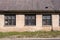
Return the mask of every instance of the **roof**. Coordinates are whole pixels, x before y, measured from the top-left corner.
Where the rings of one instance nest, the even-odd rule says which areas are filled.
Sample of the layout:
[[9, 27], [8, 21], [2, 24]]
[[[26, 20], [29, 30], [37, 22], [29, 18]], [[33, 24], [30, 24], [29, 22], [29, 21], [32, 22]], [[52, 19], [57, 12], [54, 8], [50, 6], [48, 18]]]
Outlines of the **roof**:
[[60, 10], [60, 0], [0, 0], [0, 10]]

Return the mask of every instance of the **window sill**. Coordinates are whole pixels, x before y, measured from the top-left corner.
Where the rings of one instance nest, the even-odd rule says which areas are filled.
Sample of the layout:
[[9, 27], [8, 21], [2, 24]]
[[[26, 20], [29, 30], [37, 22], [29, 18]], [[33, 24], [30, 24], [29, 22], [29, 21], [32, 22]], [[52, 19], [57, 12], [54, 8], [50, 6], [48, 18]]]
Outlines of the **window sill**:
[[23, 25], [26, 26], [37, 26], [35, 25]]
[[4, 25], [4, 27], [16, 27], [16, 25]]
[[52, 27], [52, 25], [44, 25], [41, 27]]

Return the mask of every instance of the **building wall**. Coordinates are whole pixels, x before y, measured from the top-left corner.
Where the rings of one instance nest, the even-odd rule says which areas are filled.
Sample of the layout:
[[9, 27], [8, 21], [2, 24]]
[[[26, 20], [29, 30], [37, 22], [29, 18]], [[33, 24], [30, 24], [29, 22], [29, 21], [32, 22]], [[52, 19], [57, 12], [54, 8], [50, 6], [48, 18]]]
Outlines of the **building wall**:
[[52, 27], [54, 31], [55, 30], [59, 30], [60, 32], [59, 21], [59, 14], [52, 14], [52, 26], [47, 25], [49, 26], [43, 26], [42, 23], [42, 14], [37, 14], [36, 17], [36, 26], [26, 26], [25, 23], [25, 15], [21, 14], [16, 14], [16, 26], [5, 26], [4, 23], [4, 15], [2, 14], [0, 14], [0, 32], [8, 32], [13, 31], [17, 32], [30, 31], [51, 31]]
[[52, 25], [53, 23], [52, 27], [53, 25], [53, 30], [57, 30], [60, 31], [59, 22], [59, 14], [55, 14], [53, 15], [52, 16]]

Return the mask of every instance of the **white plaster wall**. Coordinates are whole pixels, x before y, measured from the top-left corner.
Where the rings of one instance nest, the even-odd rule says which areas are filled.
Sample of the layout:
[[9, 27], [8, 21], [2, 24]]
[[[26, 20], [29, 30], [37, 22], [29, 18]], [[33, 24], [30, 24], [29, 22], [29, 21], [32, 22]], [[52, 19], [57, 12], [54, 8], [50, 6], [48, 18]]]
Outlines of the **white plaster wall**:
[[53, 30], [58, 30], [59, 26], [59, 14], [55, 14], [53, 15], [52, 16], [52, 26]]

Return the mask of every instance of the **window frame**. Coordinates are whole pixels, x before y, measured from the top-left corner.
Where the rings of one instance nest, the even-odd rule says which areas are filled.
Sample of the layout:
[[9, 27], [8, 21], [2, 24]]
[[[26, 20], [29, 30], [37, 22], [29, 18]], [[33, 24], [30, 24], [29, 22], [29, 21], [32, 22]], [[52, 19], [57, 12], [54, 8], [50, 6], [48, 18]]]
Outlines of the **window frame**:
[[[16, 14], [4, 14], [4, 26], [16, 26]], [[12, 18], [10, 20], [8, 17]], [[7, 24], [6, 24], [6, 20], [7, 20]], [[8, 21], [11, 20], [11, 21]], [[7, 17], [7, 16], [9, 16]], [[6, 18], [7, 17], [7, 19]], [[11, 22], [9, 23], [9, 22]], [[15, 22], [15, 23], [14, 23]], [[10, 24], [11, 23], [11, 24]]]
[[[36, 14], [25, 14], [25, 26], [36, 26]], [[34, 16], [35, 17], [35, 19], [33, 19], [35, 21], [34, 23], [29, 25], [29, 24], [26, 24], [26, 20], [28, 20], [29, 21], [29, 19], [26, 19], [27, 16], [30, 16], [31, 17], [31, 16]], [[31, 18], [30, 20], [32, 20]], [[35, 24], [34, 24], [35, 23]]]
[[60, 13], [59, 15], [59, 27], [60, 25]]
[[[42, 14], [42, 22], [42, 26], [52, 26], [52, 14], [46, 14]], [[50, 19], [44, 19], [43, 18], [44, 15], [47, 17], [48, 16], [50, 16]], [[43, 23], [44, 21], [43, 20], [46, 20], [46, 22], [49, 20], [50, 23], [45, 24]]]

